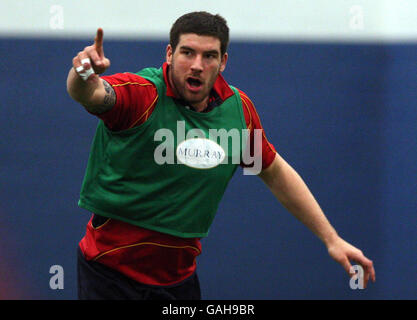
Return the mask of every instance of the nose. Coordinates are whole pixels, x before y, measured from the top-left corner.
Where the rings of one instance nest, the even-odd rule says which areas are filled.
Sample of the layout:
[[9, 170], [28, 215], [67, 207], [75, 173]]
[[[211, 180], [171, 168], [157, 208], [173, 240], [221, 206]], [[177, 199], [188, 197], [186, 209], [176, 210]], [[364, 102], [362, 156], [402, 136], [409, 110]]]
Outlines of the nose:
[[202, 55], [198, 54], [197, 54], [193, 60], [192, 63], [191, 68], [193, 72], [202, 72], [203, 70], [203, 62]]

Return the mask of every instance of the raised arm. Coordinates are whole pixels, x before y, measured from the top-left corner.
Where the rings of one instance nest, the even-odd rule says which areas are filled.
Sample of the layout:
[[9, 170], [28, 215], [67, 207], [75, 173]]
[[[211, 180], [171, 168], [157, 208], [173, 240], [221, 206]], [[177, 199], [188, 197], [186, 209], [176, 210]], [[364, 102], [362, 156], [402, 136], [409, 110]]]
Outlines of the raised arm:
[[101, 114], [111, 109], [115, 103], [116, 99], [115, 93], [112, 87], [105, 81], [99, 78], [99, 74], [103, 73], [110, 65], [110, 60], [104, 56], [103, 45], [103, 30], [99, 27], [95, 39], [94, 44], [86, 47], [73, 58], [73, 66], [70, 70], [67, 79], [67, 91], [72, 98], [81, 104], [90, 112], [96, 114]]
[[278, 154], [275, 159], [269, 167], [261, 172], [258, 176], [262, 179], [282, 205], [313, 232], [317, 237], [321, 239], [326, 246], [329, 254], [332, 258], [341, 264], [348, 274], [352, 275], [350, 259], [360, 264], [364, 270], [364, 283], [366, 287], [369, 278], [375, 281], [375, 272], [372, 261], [365, 257], [361, 251], [339, 237], [337, 233], [327, 219], [319, 205], [302, 179], [294, 169]]

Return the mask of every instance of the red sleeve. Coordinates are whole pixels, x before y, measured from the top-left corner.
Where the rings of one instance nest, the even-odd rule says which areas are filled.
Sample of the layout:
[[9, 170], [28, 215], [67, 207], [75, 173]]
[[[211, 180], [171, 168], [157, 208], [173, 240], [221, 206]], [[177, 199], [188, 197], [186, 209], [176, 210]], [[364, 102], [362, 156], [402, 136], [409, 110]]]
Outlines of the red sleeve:
[[[262, 138], [262, 155], [262, 170], [267, 168], [272, 162], [275, 158], [276, 154], [276, 151], [273, 145], [268, 141], [263, 128], [258, 114], [253, 103], [245, 93], [238, 89], [242, 101], [242, 105], [247, 127], [250, 131], [249, 141], [250, 143], [250, 151], [252, 156], [257, 157], [260, 155], [254, 154], [255, 150], [254, 145], [254, 129], [261, 130]], [[251, 167], [251, 164], [240, 163], [242, 167]]]
[[109, 76], [102, 76], [101, 78], [109, 83], [113, 88], [116, 94], [116, 102], [112, 109], [97, 116], [102, 119], [108, 128], [115, 131], [125, 130], [145, 122], [153, 110], [155, 106], [158, 95], [157, 94], [156, 87], [149, 81], [135, 74], [127, 73], [120, 73]]

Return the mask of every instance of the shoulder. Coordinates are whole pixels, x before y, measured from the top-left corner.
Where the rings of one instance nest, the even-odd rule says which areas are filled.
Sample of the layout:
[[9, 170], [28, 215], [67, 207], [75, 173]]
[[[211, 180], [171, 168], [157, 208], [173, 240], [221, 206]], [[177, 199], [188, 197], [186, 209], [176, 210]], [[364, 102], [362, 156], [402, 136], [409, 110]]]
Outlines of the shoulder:
[[254, 123], [255, 113], [258, 118], [257, 114], [256, 109], [254, 104], [247, 94], [242, 90], [236, 87], [235, 88], [239, 95], [242, 102], [242, 107], [248, 129], [253, 129], [254, 125]]
[[152, 82], [151, 82], [143, 77], [133, 73], [126, 72], [124, 73], [118, 73], [111, 75], [105, 76], [101, 76], [101, 78], [109, 83], [112, 87], [133, 86], [153, 86]]
[[154, 107], [158, 96], [156, 88], [154, 84], [148, 80], [134, 73], [118, 73], [108, 76], [102, 76], [101, 78], [110, 84], [111, 87], [114, 91], [116, 98], [116, 102], [112, 109], [104, 114], [100, 115], [100, 117], [111, 130], [118, 131], [128, 129], [144, 122], [148, 118]]
[[254, 103], [253, 102], [249, 96], [242, 90], [240, 88], [234, 87], [239, 95], [242, 101], [242, 105], [243, 104], [245, 108], [245, 106], [250, 107], [254, 109], [255, 107]]
[[119, 73], [108, 76], [100, 77], [109, 83], [115, 92], [116, 96], [116, 106], [125, 109], [141, 109], [149, 105], [154, 100], [157, 95], [157, 91], [154, 83], [143, 77], [137, 74], [125, 72], [127, 73]]

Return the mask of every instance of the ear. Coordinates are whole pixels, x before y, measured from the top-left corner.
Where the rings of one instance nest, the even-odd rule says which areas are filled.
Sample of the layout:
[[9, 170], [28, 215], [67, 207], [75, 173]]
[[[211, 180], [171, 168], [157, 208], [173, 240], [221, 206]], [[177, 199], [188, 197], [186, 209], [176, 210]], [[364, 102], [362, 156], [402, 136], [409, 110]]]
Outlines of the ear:
[[226, 52], [223, 56], [221, 60], [220, 71], [221, 72], [223, 72], [225, 70], [228, 58], [228, 53]]
[[171, 65], [172, 61], [172, 54], [173, 54], [171, 45], [169, 44], [168, 43], [166, 50], [166, 61], [168, 65]]

